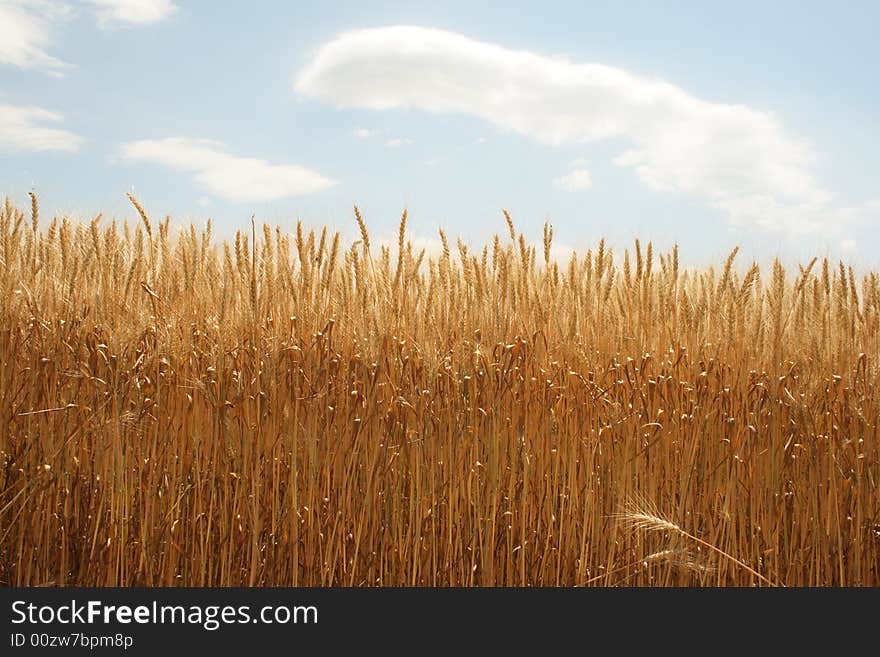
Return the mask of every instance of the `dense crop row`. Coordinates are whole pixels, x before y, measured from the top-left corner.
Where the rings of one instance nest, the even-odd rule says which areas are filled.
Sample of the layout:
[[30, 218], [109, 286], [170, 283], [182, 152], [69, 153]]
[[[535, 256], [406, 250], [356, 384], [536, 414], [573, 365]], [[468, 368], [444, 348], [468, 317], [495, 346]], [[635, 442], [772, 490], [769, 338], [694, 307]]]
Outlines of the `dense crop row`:
[[655, 255], [650, 244], [615, 254], [603, 243], [560, 264], [550, 257], [552, 230], [534, 247], [507, 221], [508, 232], [479, 250], [446, 242], [437, 256], [413, 249], [402, 218], [398, 245], [374, 246], [358, 211], [361, 239], [350, 245], [331, 232], [252, 227], [219, 245], [193, 227], [173, 234], [168, 221], [156, 223], [132, 198], [143, 220], [135, 224], [57, 220], [41, 227], [36, 202], [27, 214], [7, 203], [0, 213], [0, 584], [19, 585], [880, 585], [880, 465], [878, 367], [880, 348], [880, 277], [821, 260], [792, 271], [737, 267], [735, 251], [717, 270], [682, 270], [677, 251]]

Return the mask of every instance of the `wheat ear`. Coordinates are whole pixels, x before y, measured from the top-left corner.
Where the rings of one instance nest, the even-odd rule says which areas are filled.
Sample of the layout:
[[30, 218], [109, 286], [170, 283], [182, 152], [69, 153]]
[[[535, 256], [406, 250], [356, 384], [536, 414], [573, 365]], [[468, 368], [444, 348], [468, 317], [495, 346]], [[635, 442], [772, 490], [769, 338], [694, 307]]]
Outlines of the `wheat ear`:
[[682, 527], [661, 515], [653, 504], [638, 495], [627, 500], [623, 512], [616, 514], [617, 518], [636, 530], [651, 531], [661, 531], [676, 534], [716, 553], [742, 568], [763, 582], [774, 587], [779, 585], [765, 577], [743, 562], [721, 549], [701, 539], [686, 531]]

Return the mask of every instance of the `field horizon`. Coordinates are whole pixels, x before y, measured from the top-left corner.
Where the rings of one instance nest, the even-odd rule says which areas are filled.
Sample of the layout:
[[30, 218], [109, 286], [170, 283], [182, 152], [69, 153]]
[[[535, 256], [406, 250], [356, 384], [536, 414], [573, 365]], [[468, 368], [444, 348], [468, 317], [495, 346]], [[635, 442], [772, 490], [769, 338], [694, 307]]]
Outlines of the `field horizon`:
[[35, 194], [30, 208], [19, 209], [7, 197], [0, 219], [0, 586], [880, 586], [880, 368], [880, 274], [818, 257], [797, 266], [737, 266], [738, 247], [713, 268], [681, 268], [677, 247], [659, 254], [649, 241], [615, 252], [603, 241], [561, 263], [552, 257], [553, 229], [546, 223], [542, 242], [528, 242], [506, 210], [498, 219], [502, 231], [486, 244], [453, 243], [441, 229], [436, 255], [412, 244], [403, 212], [396, 245], [375, 244], [357, 207], [353, 210], [360, 237], [348, 244], [333, 230], [251, 224], [221, 242], [192, 224], [171, 235], [168, 218], [157, 223], [133, 195], [138, 223], [41, 219]]

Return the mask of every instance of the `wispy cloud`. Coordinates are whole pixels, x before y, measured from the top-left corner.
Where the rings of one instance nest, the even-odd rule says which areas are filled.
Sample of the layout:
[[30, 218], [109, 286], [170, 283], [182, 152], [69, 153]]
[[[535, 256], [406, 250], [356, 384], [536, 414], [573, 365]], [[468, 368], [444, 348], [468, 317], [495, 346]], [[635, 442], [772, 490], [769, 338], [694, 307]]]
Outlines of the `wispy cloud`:
[[708, 102], [670, 83], [598, 63], [579, 63], [474, 40], [457, 33], [411, 26], [395, 26], [346, 32], [320, 47], [294, 82], [298, 93], [344, 106], [381, 110], [410, 107], [432, 112], [458, 112], [480, 117], [502, 128], [552, 146], [622, 137], [632, 145], [613, 160], [617, 166], [628, 168], [650, 189], [697, 194], [735, 220], [774, 229], [802, 229], [791, 208], [825, 211], [831, 207], [831, 193], [816, 182], [813, 173], [814, 151], [807, 141], [789, 135], [774, 114], [744, 105]]
[[169, 137], [161, 139], [135, 141], [124, 145], [123, 154], [126, 159], [156, 163], [176, 170], [192, 172], [198, 185], [211, 194], [232, 201], [267, 201], [318, 192], [328, 188], [336, 183], [310, 169], [298, 165], [269, 163], [265, 160], [234, 155], [227, 152], [225, 145], [217, 141], [184, 137]]
[[785, 203], [773, 198], [757, 196], [726, 200], [717, 206], [726, 212], [734, 225], [751, 226], [769, 230], [784, 228], [789, 234], [802, 236], [811, 233], [819, 233], [834, 239], [851, 239], [847, 233], [850, 229], [880, 220], [880, 198], [863, 203], [852, 205], [807, 202]]
[[577, 168], [571, 171], [567, 174], [555, 179], [554, 182], [555, 186], [566, 191], [572, 192], [584, 190], [588, 189], [592, 187], [592, 179], [588, 170]]
[[72, 15], [71, 6], [61, 2], [49, 2], [38, 0], [0, 0], [0, 63], [17, 67], [22, 69], [39, 71], [55, 77], [61, 77], [66, 69], [72, 68], [69, 64], [46, 52], [54, 44], [53, 21]]
[[63, 115], [40, 107], [0, 104], [0, 152], [36, 152], [56, 150], [72, 152], [77, 150], [83, 141], [81, 137], [71, 132], [41, 124], [50, 123], [57, 123], [63, 120]]
[[406, 138], [393, 138], [385, 141], [385, 146], [389, 148], [397, 148], [404, 145], [409, 145], [413, 143], [412, 139]]
[[[28, 70], [40, 71], [54, 77], [62, 77], [72, 65], [49, 53], [55, 42], [56, 24], [72, 18], [77, 12], [73, 5], [67, 2], [52, 0], [0, 0], [0, 63]], [[83, 4], [92, 8], [98, 26], [102, 29], [148, 25], [166, 19], [177, 11], [177, 6], [169, 0], [83, 0]]]
[[852, 239], [844, 239], [840, 244], [840, 249], [843, 253], [848, 255], [854, 253], [857, 249], [857, 244], [856, 240]]
[[363, 128], [356, 128], [353, 132], [354, 136], [360, 139], [367, 139], [375, 135], [375, 131], [369, 129]]
[[169, 0], [86, 0], [93, 7], [98, 21], [98, 26], [102, 29], [111, 29], [123, 27], [141, 26], [159, 22], [169, 17], [177, 11], [177, 6]]

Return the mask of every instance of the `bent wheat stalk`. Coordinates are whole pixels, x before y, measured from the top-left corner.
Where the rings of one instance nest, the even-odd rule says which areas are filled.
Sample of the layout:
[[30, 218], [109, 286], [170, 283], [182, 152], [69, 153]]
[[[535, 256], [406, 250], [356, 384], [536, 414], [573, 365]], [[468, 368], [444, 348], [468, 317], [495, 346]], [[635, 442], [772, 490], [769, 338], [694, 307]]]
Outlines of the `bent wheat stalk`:
[[712, 568], [699, 563], [689, 550], [678, 548], [668, 548], [649, 555], [641, 559], [633, 561], [604, 573], [590, 578], [581, 583], [581, 587], [610, 577], [638, 566], [661, 561], [665, 561], [677, 567], [695, 572], [706, 573], [711, 572]]
[[662, 516], [653, 504], [643, 498], [637, 496], [627, 500], [623, 511], [615, 516], [635, 530], [669, 532], [691, 541], [721, 556], [742, 568], [763, 582], [773, 587], [780, 586], [732, 555], [706, 541], [688, 532], [677, 524]]

